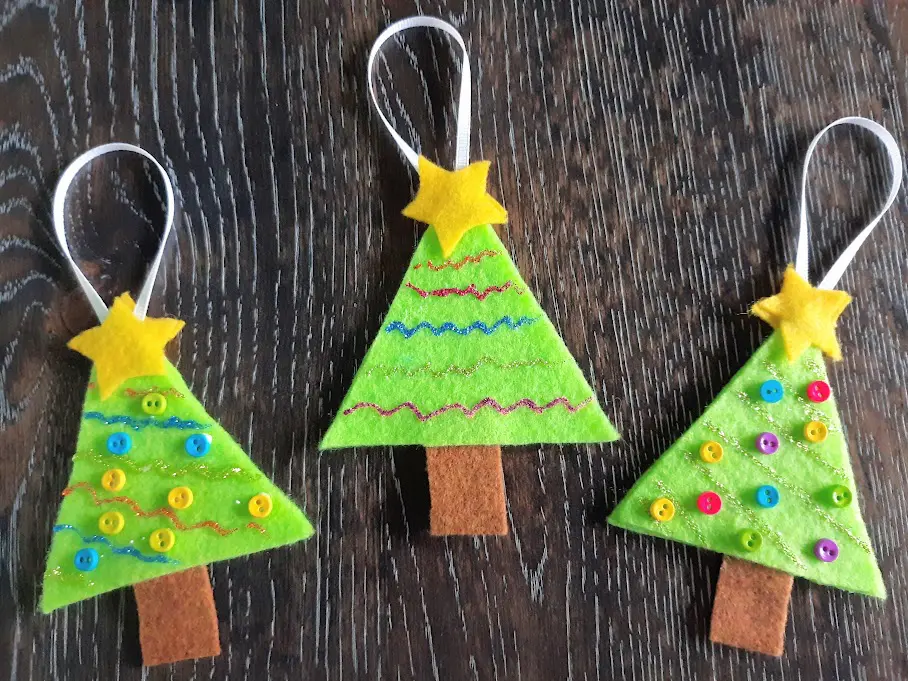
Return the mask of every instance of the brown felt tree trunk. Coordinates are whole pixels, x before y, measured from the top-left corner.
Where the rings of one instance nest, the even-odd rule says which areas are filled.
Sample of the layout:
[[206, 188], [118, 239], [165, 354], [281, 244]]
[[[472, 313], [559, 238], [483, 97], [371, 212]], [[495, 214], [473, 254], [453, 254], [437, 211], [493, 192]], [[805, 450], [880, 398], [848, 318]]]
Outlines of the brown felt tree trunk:
[[751, 562], [725, 557], [721, 568], [713, 607], [710, 638], [714, 642], [774, 656], [781, 656], [783, 652], [790, 597], [793, 581], [791, 575]]
[[200, 566], [136, 584], [134, 588], [139, 617], [139, 632], [144, 666], [150, 666], [192, 659], [216, 656], [220, 651], [217, 615], [207, 567]]
[[430, 531], [432, 535], [506, 535], [508, 531], [502, 462], [500, 445], [486, 446], [464, 446], [427, 448], [427, 466], [429, 482], [431, 507], [430, 516]]

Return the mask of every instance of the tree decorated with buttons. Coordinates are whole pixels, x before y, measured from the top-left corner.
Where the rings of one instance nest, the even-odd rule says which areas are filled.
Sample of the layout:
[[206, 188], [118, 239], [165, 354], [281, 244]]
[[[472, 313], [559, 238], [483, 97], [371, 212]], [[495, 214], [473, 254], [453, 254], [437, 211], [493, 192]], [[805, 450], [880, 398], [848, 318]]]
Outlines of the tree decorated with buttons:
[[[414, 444], [426, 446], [431, 502], [430, 530], [434, 534], [506, 534], [507, 526], [500, 445], [544, 442], [602, 442], [618, 438], [568, 349], [521, 277], [490, 223], [502, 223], [508, 218], [505, 209], [486, 192], [489, 162], [467, 164], [464, 152], [453, 171], [444, 170], [406, 147], [419, 173], [419, 191], [403, 214], [428, 225], [380, 330], [320, 447], [324, 448]], [[464, 47], [456, 29], [438, 20], [422, 17], [395, 23], [378, 38], [370, 56], [370, 74], [375, 53], [387, 38], [411, 26], [429, 26], [449, 32]], [[468, 116], [461, 104], [461, 123]]]
[[[782, 654], [792, 575], [822, 584], [883, 599], [885, 587], [861, 512], [846, 439], [822, 355], [842, 359], [834, 326], [852, 298], [845, 292], [832, 290], [841, 272], [836, 266], [816, 289], [806, 281], [806, 250], [799, 249], [798, 268], [788, 267], [779, 294], [754, 303], [752, 312], [776, 329], [685, 434], [643, 475], [608, 519], [616, 526], [716, 551], [726, 555], [716, 596], [711, 635], [714, 641], [774, 655]], [[806, 245], [806, 225], [800, 242]]]
[[[160, 250], [136, 304], [127, 293], [116, 298], [109, 310], [72, 261], [72, 266], [101, 323], [71, 339], [68, 346], [93, 361], [72, 468], [53, 531], [39, 608], [45, 613], [126, 586], [135, 586], [143, 660], [148, 665], [214, 655], [220, 650], [217, 617], [206, 564], [261, 551], [307, 539], [314, 531], [303, 512], [258, 469], [240, 447], [194, 397], [178, 371], [165, 359], [164, 348], [185, 325], [179, 320], [144, 316], [160, 256]], [[63, 195], [76, 172], [93, 158], [109, 151], [132, 151], [150, 158], [167, 181], [167, 174], [143, 149], [114, 143], [93, 149], [75, 161], [62, 175], [54, 201], [55, 223], [64, 254], [69, 254], [62, 228]], [[165, 186], [172, 212], [172, 191], [168, 180]], [[171, 225], [171, 211], [161, 246]]]

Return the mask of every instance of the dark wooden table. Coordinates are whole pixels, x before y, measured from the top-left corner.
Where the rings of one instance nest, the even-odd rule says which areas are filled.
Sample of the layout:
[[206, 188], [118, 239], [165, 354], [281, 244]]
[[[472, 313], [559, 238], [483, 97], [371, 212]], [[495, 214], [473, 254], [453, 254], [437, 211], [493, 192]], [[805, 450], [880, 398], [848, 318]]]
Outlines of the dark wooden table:
[[[745, 313], [751, 301], [774, 292], [795, 247], [796, 175], [808, 141], [822, 125], [844, 114], [865, 114], [905, 137], [908, 8], [898, 2], [556, 2], [235, 2], [51, 2], [3, 0], [0, 4], [0, 669], [14, 679], [637, 679], [902, 679], [908, 677], [908, 498], [908, 357], [906, 191], [843, 279], [857, 299], [839, 325], [846, 359], [832, 367], [868, 525], [891, 595], [885, 603], [796, 581], [784, 658], [773, 660], [708, 643], [708, 619], [721, 556], [609, 528], [604, 518], [642, 472], [690, 423], [768, 334], [770, 328]], [[51, 236], [50, 197], [61, 168], [88, 147], [113, 140], [138, 142], [171, 168], [183, 212], [151, 311], [187, 320], [172, 357], [208, 410], [246, 446], [255, 462], [303, 505], [318, 529], [308, 543], [211, 566], [224, 646], [220, 658], [143, 671], [139, 665], [135, 603], [128, 588], [45, 616], [36, 614], [45, 552], [70, 465], [89, 365], [64, 343], [94, 321]], [[595, 386], [624, 439], [614, 445], [515, 447], [504, 450], [511, 535], [494, 539], [430, 539], [424, 451], [411, 448], [319, 454], [317, 447], [396, 290], [421, 230], [399, 214], [417, 183], [369, 108], [364, 64], [371, 42], [390, 21], [416, 12], [416, 4], [461, 26], [469, 44], [475, 71], [473, 159], [493, 159], [492, 190], [510, 210], [511, 223], [501, 232], [515, 260]], [[106, 296], [137, 288], [161, 225], [160, 187], [142, 162], [121, 156], [84, 174], [71, 203], [73, 249]], [[453, 161], [452, 86], [459, 68], [447, 39], [417, 32], [387, 49], [379, 80], [393, 119], [432, 157]], [[868, 137], [846, 130], [832, 135], [814, 173], [814, 274], [824, 271], [881, 199], [887, 164]]]

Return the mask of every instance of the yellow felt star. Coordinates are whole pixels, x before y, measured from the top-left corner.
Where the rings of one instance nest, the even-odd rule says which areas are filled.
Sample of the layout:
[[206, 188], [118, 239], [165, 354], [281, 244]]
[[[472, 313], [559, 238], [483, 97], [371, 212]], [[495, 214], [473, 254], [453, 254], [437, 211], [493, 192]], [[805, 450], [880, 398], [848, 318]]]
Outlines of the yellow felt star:
[[780, 331], [789, 361], [796, 361], [804, 350], [813, 345], [835, 360], [841, 359], [841, 350], [835, 334], [835, 326], [839, 317], [852, 299], [850, 295], [842, 291], [818, 289], [813, 287], [796, 272], [790, 264], [785, 273], [781, 291], [777, 295], [759, 300], [752, 307], [751, 312]]
[[507, 219], [507, 211], [485, 191], [490, 165], [488, 161], [476, 162], [458, 171], [448, 171], [420, 156], [418, 167], [420, 179], [419, 189], [414, 199], [403, 211], [404, 216], [429, 224], [434, 227], [445, 257], [449, 256], [465, 233], [477, 225], [504, 223]]
[[67, 346], [94, 361], [101, 400], [108, 398], [123, 381], [136, 377], [164, 375], [165, 371], [164, 346], [177, 335], [184, 325], [184, 321], [167, 318], [153, 318], [137, 319], [133, 312], [135, 305], [128, 293], [115, 299], [107, 317], [100, 325], [84, 331], [69, 341]]

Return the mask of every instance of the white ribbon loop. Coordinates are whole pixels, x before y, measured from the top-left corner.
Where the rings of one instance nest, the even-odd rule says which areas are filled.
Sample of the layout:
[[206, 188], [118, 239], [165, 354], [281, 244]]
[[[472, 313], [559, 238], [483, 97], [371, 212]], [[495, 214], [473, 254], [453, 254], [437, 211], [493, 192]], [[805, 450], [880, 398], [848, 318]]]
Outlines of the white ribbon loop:
[[373, 45], [368, 58], [367, 70], [368, 87], [373, 104], [379, 116], [403, 154], [412, 165], [418, 168], [418, 154], [401, 136], [395, 129], [380, 107], [373, 79], [373, 70], [377, 56], [385, 42], [401, 32], [413, 28], [433, 28], [438, 29], [452, 36], [462, 50], [463, 61], [457, 115], [455, 169], [465, 168], [468, 163], [470, 140], [471, 96], [470, 90], [471, 72], [469, 58], [465, 43], [461, 35], [454, 26], [440, 19], [420, 16], [401, 20], [391, 25], [380, 34]]
[[141, 320], [145, 318], [159, 267], [164, 253], [166, 243], [174, 222], [175, 206], [174, 194], [170, 178], [167, 172], [151, 154], [140, 147], [124, 143], [109, 143], [92, 148], [75, 159], [62, 173], [55, 190], [53, 202], [53, 222], [55, 233], [61, 249], [98, 319], [103, 322], [108, 314], [108, 307], [75, 262], [70, 251], [65, 232], [65, 204], [66, 196], [76, 175], [94, 160], [109, 153], [124, 151], [136, 153], [148, 159], [158, 171], [163, 179], [166, 198], [166, 220], [159, 248], [150, 266], [144, 283], [137, 298], [134, 313], [137, 318]]
[[844, 117], [829, 124], [814, 137], [809, 146], [805, 157], [802, 177], [800, 203], [799, 233], [795, 264], [795, 270], [803, 279], [808, 280], [808, 243], [807, 202], [806, 197], [809, 163], [816, 147], [823, 136], [833, 127], [849, 124], [858, 126], [867, 130], [876, 136], [883, 144], [888, 154], [891, 167], [891, 183], [887, 200], [879, 212], [848, 246], [835, 262], [817, 287], [821, 289], [830, 289], [834, 288], [866, 239], [893, 204], [900, 188], [903, 171], [903, 162], [897, 142], [886, 129], [874, 121], [861, 117]]

